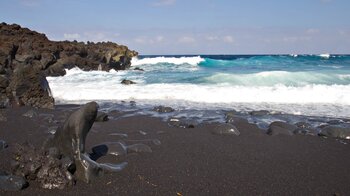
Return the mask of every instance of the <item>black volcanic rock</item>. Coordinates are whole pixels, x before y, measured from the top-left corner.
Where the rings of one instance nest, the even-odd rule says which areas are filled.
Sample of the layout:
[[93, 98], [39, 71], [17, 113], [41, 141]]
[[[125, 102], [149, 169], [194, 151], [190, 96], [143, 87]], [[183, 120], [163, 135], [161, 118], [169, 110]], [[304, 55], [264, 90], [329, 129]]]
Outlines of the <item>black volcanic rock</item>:
[[103, 70], [107, 71], [111, 69], [122, 70], [130, 68], [132, 57], [137, 56], [137, 52], [130, 50], [125, 46], [110, 42], [86, 43], [81, 42], [57, 41], [51, 41], [43, 34], [22, 27], [16, 24], [9, 25], [1, 22], [0, 27], [0, 104], [3, 105], [9, 104], [24, 105], [47, 108], [53, 107], [54, 101], [49, 92], [49, 87], [45, 77], [48, 76], [60, 76], [65, 75], [65, 68], [71, 68], [76, 66], [83, 70]]
[[124, 79], [121, 81], [121, 84], [128, 85], [132, 84], [136, 84], [136, 82], [130, 80]]
[[269, 126], [269, 130], [268, 128], [267, 133], [269, 135], [290, 135], [288, 136], [294, 135], [294, 131], [298, 128], [297, 126], [293, 125], [280, 121], [274, 121], [276, 122], [272, 122]]

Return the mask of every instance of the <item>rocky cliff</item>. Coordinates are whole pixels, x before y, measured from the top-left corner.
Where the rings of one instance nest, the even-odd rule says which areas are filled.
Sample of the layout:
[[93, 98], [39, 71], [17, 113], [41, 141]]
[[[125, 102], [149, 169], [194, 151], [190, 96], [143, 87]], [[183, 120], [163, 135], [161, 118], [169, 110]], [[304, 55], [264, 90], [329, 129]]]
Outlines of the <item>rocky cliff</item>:
[[54, 104], [54, 100], [51, 96], [50, 88], [45, 76], [59, 76], [65, 74], [65, 68], [71, 68], [76, 66], [83, 70], [96, 70], [98, 69], [107, 71], [111, 69], [121, 70], [128, 69], [131, 64], [131, 58], [138, 55], [138, 53], [129, 49], [125, 46], [110, 42], [94, 43], [90, 42], [86, 43], [81, 42], [57, 41], [51, 41], [43, 34], [22, 27], [16, 24], [9, 25], [1, 22], [0, 27], [0, 107], [11, 105], [26, 105], [44, 108], [53, 108]]

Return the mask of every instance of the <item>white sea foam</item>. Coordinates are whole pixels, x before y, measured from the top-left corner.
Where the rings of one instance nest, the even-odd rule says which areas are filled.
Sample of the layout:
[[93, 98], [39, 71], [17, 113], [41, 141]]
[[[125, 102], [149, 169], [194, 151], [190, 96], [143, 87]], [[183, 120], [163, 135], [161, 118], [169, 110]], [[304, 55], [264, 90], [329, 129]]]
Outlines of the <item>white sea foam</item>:
[[171, 84], [147, 84], [139, 77], [131, 78], [139, 84], [125, 86], [119, 83], [126, 75], [128, 71], [118, 72], [104, 72], [100, 71], [84, 72], [77, 69], [67, 70], [68, 74], [62, 77], [47, 77], [54, 97], [59, 103], [82, 103], [92, 100], [106, 100], [110, 101], [131, 100], [154, 104], [163, 103], [172, 106], [184, 106], [189, 103], [203, 109], [219, 107], [224, 108], [231, 108], [237, 106], [242, 106], [254, 109], [263, 109], [261, 107], [293, 113], [310, 114], [318, 113], [317, 114], [337, 116], [350, 116], [350, 85], [307, 85], [299, 87], [295, 87], [282, 85], [266, 86], [250, 86], [219, 84], [187, 84], [183, 83]]
[[310, 84], [329, 84], [327, 85], [336, 84], [348, 84], [350, 81], [349, 75], [340, 74], [334, 73], [329, 73], [313, 72], [309, 71], [305, 72], [298, 72], [276, 71], [265, 71], [263, 72], [254, 73], [246, 74], [237, 74], [221, 73], [217, 73], [211, 76], [204, 78], [205, 81], [209, 83], [224, 83], [237, 85], [248, 86], [273, 86], [277, 84], [283, 84], [289, 86], [304, 86]]
[[323, 54], [318, 55], [323, 58], [328, 59], [332, 56], [331, 55], [327, 53]]
[[150, 65], [161, 63], [167, 63], [174, 64], [178, 65], [183, 64], [197, 65], [201, 62], [205, 60], [199, 56], [194, 56], [196, 57], [161, 57], [143, 58], [142, 59], [134, 58], [132, 59], [131, 64], [133, 66], [146, 65], [152, 64]]

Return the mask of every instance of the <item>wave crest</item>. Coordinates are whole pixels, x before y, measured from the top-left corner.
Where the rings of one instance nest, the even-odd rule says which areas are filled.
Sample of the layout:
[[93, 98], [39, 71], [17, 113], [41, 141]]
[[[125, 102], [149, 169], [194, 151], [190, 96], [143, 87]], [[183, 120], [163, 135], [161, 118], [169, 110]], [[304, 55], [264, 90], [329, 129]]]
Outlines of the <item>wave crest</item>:
[[166, 63], [178, 65], [183, 64], [197, 65], [205, 60], [199, 56], [189, 57], [167, 57], [162, 56], [162, 57], [143, 58], [139, 59], [140, 58], [133, 58], [131, 62], [131, 65], [134, 66], [145, 65], [149, 64], [154, 65], [152, 64]]

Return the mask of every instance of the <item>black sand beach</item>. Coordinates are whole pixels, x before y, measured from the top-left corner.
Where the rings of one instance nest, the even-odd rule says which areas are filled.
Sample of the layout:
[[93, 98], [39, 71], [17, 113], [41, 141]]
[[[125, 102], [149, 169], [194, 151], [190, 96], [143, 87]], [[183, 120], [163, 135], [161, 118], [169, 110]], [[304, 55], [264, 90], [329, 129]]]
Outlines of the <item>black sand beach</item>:
[[[350, 195], [350, 162], [349, 145], [342, 143], [337, 139], [314, 136], [295, 135], [291, 136], [282, 135], [272, 136], [266, 134], [255, 125], [244, 122], [233, 123], [240, 132], [240, 136], [230, 135], [215, 135], [210, 132], [217, 124], [200, 124], [192, 128], [182, 128], [170, 126], [160, 119], [148, 116], [139, 116], [123, 117], [123, 111], [109, 112], [110, 120], [106, 122], [95, 122], [87, 137], [86, 144], [86, 151], [90, 153], [92, 147], [102, 143], [122, 141], [128, 145], [138, 143], [147, 144], [153, 152], [128, 153], [120, 156], [107, 155], [100, 158], [96, 162], [120, 163], [124, 161], [128, 162], [127, 167], [118, 173], [108, 173], [89, 184], [79, 181], [72, 187], [62, 190], [56, 189], [50, 190], [41, 188], [37, 183], [29, 181], [30, 186], [22, 191], [0, 191], [0, 195]], [[22, 115], [33, 109], [28, 107], [2, 109], [1, 113], [8, 119], [0, 122], [0, 138], [8, 143], [8, 147], [0, 151], [0, 170], [10, 171], [10, 162], [15, 143], [29, 142], [38, 148], [49, 135], [48, 131], [64, 122], [68, 115], [79, 107], [66, 105], [67, 106], [56, 106], [56, 110], [34, 109], [35, 115], [31, 118]], [[119, 133], [128, 135], [111, 135]]]

